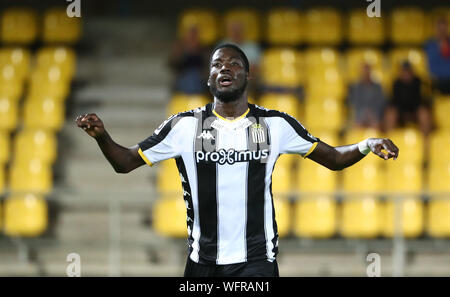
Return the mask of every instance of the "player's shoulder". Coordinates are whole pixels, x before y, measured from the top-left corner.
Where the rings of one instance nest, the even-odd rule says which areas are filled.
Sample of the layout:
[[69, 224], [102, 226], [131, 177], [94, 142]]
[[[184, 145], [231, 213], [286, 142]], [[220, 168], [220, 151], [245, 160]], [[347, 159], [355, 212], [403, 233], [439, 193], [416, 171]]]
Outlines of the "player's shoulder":
[[180, 118], [189, 117], [193, 117], [197, 115], [201, 114], [207, 111], [207, 106], [210, 104], [208, 104], [206, 105], [189, 110], [181, 112], [171, 115], [171, 118]]
[[257, 116], [262, 117], [274, 118], [275, 117], [281, 118], [287, 120], [291, 120], [292, 119], [296, 120], [294, 117], [287, 113], [277, 110], [265, 108], [265, 107], [254, 104], [249, 104], [252, 108]]

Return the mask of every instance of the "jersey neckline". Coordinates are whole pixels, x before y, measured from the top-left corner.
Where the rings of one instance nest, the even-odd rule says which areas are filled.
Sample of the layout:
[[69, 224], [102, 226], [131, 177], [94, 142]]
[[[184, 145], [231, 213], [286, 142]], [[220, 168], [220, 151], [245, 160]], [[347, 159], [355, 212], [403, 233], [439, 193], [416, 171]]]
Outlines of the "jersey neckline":
[[212, 113], [217, 117], [222, 120], [229, 122], [234, 122], [238, 121], [243, 118], [249, 113], [250, 109], [249, 106], [247, 109], [242, 115], [232, 120], [226, 118], [220, 115], [215, 111], [214, 106], [212, 109]]

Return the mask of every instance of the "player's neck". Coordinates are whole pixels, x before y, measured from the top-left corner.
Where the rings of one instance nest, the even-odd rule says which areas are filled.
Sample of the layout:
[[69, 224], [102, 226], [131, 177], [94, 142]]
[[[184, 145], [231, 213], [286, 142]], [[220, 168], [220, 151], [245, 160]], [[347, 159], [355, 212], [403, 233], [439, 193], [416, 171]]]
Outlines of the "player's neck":
[[230, 119], [231, 120], [237, 118], [241, 116], [247, 111], [248, 107], [248, 103], [246, 95], [243, 96], [236, 101], [228, 102], [223, 102], [216, 98], [214, 100], [214, 109], [217, 114], [224, 118]]

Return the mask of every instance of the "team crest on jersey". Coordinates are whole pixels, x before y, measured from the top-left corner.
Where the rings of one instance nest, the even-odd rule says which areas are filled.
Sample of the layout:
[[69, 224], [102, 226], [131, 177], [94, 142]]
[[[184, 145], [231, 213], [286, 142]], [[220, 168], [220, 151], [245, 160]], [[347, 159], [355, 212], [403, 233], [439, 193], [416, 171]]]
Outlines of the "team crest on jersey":
[[254, 143], [261, 143], [265, 142], [265, 135], [263, 127], [262, 128], [261, 124], [253, 124], [251, 127], [251, 131], [252, 139]]

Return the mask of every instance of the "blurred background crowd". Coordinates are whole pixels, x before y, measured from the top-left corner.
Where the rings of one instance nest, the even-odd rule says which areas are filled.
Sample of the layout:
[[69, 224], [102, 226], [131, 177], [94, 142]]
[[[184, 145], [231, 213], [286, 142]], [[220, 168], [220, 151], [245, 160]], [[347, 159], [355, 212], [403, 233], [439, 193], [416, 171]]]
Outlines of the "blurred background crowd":
[[50, 0], [37, 4], [32, 1], [7, 1], [0, 6], [0, 232], [0, 275], [64, 275], [67, 253], [78, 252], [86, 275], [182, 275], [185, 258], [186, 215], [175, 161], [168, 160], [152, 168], [141, 168], [126, 176], [116, 175], [92, 140], [76, 127], [73, 120], [77, 114], [97, 112], [114, 140], [123, 145], [131, 146], [147, 137], [169, 115], [201, 106], [213, 100], [206, 87], [211, 49], [225, 41], [242, 47], [250, 62], [249, 101], [264, 107], [284, 111], [298, 119], [313, 135], [334, 146], [358, 142], [368, 137], [389, 137], [400, 149], [399, 160], [386, 162], [373, 155], [341, 172], [334, 172], [296, 156], [280, 156], [273, 175], [273, 192], [280, 237], [280, 274], [286, 276], [313, 275], [365, 275], [365, 254], [378, 252], [383, 260], [382, 275], [450, 275], [450, 9], [442, 2], [381, 1], [381, 17], [368, 18], [366, 1], [258, 1], [217, 3], [172, 1], [163, 5], [128, 1], [81, 1], [81, 18], [68, 18], [66, 12], [69, 2]]

